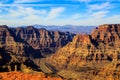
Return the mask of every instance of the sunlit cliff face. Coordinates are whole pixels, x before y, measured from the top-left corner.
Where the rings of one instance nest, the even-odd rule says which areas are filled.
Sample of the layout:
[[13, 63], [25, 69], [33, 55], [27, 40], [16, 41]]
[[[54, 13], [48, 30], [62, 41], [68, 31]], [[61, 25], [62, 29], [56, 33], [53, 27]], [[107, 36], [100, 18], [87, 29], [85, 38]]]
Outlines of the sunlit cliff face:
[[[61, 70], [65, 69], [74, 70], [80, 71], [82, 68], [80, 67], [84, 67], [84, 69], [88, 72], [90, 71], [91, 74], [94, 75], [92, 72], [97, 71], [93, 68], [95, 68], [101, 71], [96, 72], [98, 73], [98, 76], [100, 72], [101, 74], [102, 69], [109, 70], [110, 66], [117, 66], [115, 65], [119, 64], [120, 56], [120, 25], [118, 24], [114, 24], [110, 25], [102, 25], [97, 28], [94, 30], [93, 30], [91, 34], [85, 35], [84, 34], [76, 35], [73, 39], [73, 41], [69, 43], [65, 46], [57, 51], [54, 55], [47, 59], [50, 61], [48, 63], [55, 67], [58, 71]], [[114, 73], [114, 70], [118, 70], [116, 71], [119, 72], [118, 68], [115, 68], [111, 71], [109, 71]], [[105, 77], [107, 73], [110, 73], [107, 70], [104, 75]], [[90, 69], [92, 70], [86, 70], [87, 69], [86, 67], [92, 68]], [[118, 73], [117, 76], [119, 75]], [[83, 72], [84, 74], [84, 71]]]

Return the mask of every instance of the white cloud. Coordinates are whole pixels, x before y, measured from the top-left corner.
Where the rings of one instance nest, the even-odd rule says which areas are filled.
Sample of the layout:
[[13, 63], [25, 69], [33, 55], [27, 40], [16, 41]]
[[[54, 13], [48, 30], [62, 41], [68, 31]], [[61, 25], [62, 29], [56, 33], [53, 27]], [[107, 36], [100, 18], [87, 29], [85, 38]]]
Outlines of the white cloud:
[[[47, 4], [37, 4], [39, 5], [33, 4], [27, 4], [27, 6], [23, 4], [17, 4], [17, 3], [31, 2], [36, 0], [24, 0], [24, 2], [23, 1], [23, 0], [20, 1], [22, 2], [17, 2], [13, 4], [3, 4], [2, 3], [3, 7], [7, 5], [10, 7], [6, 11], [10, 12], [8, 14], [4, 13], [6, 14], [1, 14], [0, 17], [0, 22], [1, 24], [18, 25], [28, 25], [37, 24], [54, 25], [62, 25], [66, 24], [81, 25], [96, 25], [108, 23], [110, 24], [115, 23], [119, 23], [120, 21], [120, 15], [114, 15], [107, 17], [107, 15], [110, 11], [110, 9], [114, 6], [112, 5], [108, 2], [100, 4], [96, 3], [98, 4], [88, 5], [88, 12], [84, 13], [85, 14], [77, 13], [75, 12], [74, 14], [70, 16], [69, 13], [68, 16], [70, 17], [65, 16], [66, 15], [67, 15], [68, 14], [63, 15], [65, 14], [62, 14], [65, 10], [67, 8], [63, 7], [52, 7], [49, 11], [48, 9], [50, 8], [46, 9], [40, 9], [36, 8], [38, 9], [33, 8], [33, 6], [47, 6], [45, 5], [50, 6], [52, 5], [50, 4], [51, 5]], [[92, 0], [85, 1], [87, 0], [77, 0], [79, 1], [86, 2], [84, 1], [88, 2]], [[65, 17], [62, 20], [61, 16]], [[14, 6], [11, 6], [12, 5]]]
[[47, 18], [49, 19], [53, 19], [59, 16], [60, 16], [60, 14], [66, 9], [62, 7], [58, 7], [60, 8], [55, 8], [51, 9], [51, 10], [48, 14]]
[[96, 18], [93, 18], [89, 17], [86, 19], [78, 20], [74, 20], [70, 18], [66, 20], [64, 20], [60, 23], [62, 24], [63, 21], [65, 24], [81, 25], [86, 25], [84, 26], [88, 25], [88, 26], [92, 25], [96, 25], [97, 27], [97, 25], [106, 24], [119, 24], [120, 22], [120, 15], [112, 15], [112, 16], [104, 18], [98, 18], [100, 19]]
[[90, 15], [92, 18], [102, 18], [106, 16], [109, 11], [97, 11], [99, 12], [95, 12]]
[[42, 1], [40, 0], [14, 0], [14, 3], [26, 3], [37, 2]]
[[59, 20], [61, 19], [57, 20], [48, 20], [50, 21], [47, 20], [43, 17], [41, 17], [33, 15], [34, 16], [27, 17], [23, 19], [9, 20], [8, 19], [4, 20], [0, 20], [0, 24], [9, 24], [9, 26], [16, 26], [20, 25], [18, 26], [25, 25], [30, 25], [37, 24], [50, 25], [54, 25], [52, 24], [57, 25], [71, 24], [76, 25], [94, 25], [109, 24], [116, 24], [120, 23], [120, 15], [113, 15], [109, 17], [97, 19], [98, 18], [93, 18], [89, 17], [86, 19], [78, 20], [74, 20], [70, 18], [66, 19], [63, 19]]
[[[43, 9], [37, 10], [31, 7], [18, 7], [17, 5], [17, 8], [11, 7], [13, 8], [9, 8], [7, 9], [8, 13], [6, 14], [4, 14], [0, 15], [0, 23], [5, 24], [9, 24], [10, 26], [15, 25], [25, 25], [40, 24], [55, 24], [54, 22], [56, 21], [50, 19], [54, 19], [60, 16], [60, 15], [65, 9], [62, 7], [53, 8], [48, 11], [49, 10]], [[58, 23], [57, 21], [56, 23]]]
[[105, 9], [109, 9], [114, 6], [108, 2], [100, 4], [98, 4], [88, 5], [89, 10], [92, 10], [90, 11], [95, 10], [100, 10]]
[[[18, 8], [13, 9], [15, 8], [11, 9], [8, 9], [8, 14], [5, 16], [8, 16], [8, 18], [16, 19], [19, 18], [23, 17], [23, 18], [25, 17], [29, 17], [33, 15], [42, 15], [47, 13], [47, 11], [45, 10], [36, 10], [31, 7], [16, 7]], [[3, 17], [3, 19], [4, 19], [4, 18]]]
[[74, 19], [79, 19], [84, 17], [85, 15], [78, 13], [74, 14], [73, 14], [71, 18]]
[[[27, 22], [27, 25], [29, 21], [29, 25], [31, 23], [36, 23], [39, 19], [40, 21], [41, 16], [45, 15], [47, 12], [47, 11], [43, 9], [44, 10], [40, 9], [42, 10], [37, 10], [31, 7], [18, 7], [16, 8], [11, 8], [9, 9], [8, 7], [8, 13], [6, 14], [1, 14], [0, 17], [0, 22], [1, 20], [4, 24], [6, 21], [6, 25], [7, 23], [9, 24], [13, 23], [11, 24], [18, 24], [19, 26], [20, 23], [23, 24], [21, 23], [26, 24]], [[42, 23], [42, 20], [41, 21]]]

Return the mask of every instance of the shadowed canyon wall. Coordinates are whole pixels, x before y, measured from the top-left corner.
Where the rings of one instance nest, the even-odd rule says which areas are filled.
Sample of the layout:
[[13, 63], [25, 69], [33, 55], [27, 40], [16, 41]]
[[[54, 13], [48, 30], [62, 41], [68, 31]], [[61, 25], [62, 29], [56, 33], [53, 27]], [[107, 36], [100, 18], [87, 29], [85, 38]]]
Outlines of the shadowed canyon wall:
[[3, 26], [0, 26], [0, 55], [1, 59], [0, 61], [3, 62], [1, 61], [5, 60], [3, 64], [1, 63], [0, 64], [2, 65], [0, 66], [7, 65], [5, 66], [10, 65], [14, 66], [15, 65], [20, 66], [18, 65], [24, 64], [31, 67], [35, 68], [37, 67], [34, 63], [30, 58], [34, 59], [38, 58], [39, 59], [45, 56], [46, 55], [54, 53], [55, 51], [64, 46], [69, 42], [73, 40], [72, 39], [75, 34], [74, 34], [67, 32], [53, 31], [49, 31], [45, 29], [41, 28], [42, 29], [37, 29], [32, 26], [29, 26], [25, 28], [20, 27], [16, 28], [9, 28], [5, 25], [1, 25]]

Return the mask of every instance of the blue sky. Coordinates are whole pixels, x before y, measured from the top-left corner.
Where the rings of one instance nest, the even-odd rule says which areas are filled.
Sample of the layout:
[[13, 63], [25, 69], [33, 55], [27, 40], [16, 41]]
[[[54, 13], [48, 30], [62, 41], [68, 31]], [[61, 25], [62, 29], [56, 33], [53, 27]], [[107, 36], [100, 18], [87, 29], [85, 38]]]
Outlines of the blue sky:
[[75, 25], [92, 25], [109, 24], [113, 24], [120, 23], [120, 0], [0, 0], [0, 25], [7, 24], [5, 25], [12, 26], [30, 25], [36, 24], [49, 25], [64, 25], [68, 24]]

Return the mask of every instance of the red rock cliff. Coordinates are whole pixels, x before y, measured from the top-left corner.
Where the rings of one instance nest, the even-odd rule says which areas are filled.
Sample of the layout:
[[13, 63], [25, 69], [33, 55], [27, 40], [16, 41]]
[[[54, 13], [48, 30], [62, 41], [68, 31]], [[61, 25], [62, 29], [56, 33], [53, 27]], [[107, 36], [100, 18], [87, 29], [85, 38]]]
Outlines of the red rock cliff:
[[60, 69], [71, 69], [78, 70], [85, 65], [95, 67], [95, 66], [91, 64], [95, 64], [98, 65], [103, 64], [107, 64], [109, 62], [114, 62], [119, 61], [120, 57], [120, 25], [118, 24], [114, 24], [110, 25], [102, 25], [95, 29], [95, 31], [94, 29], [90, 35], [83, 35], [83, 34], [75, 36], [73, 39], [73, 41], [67, 44], [67, 45], [60, 49], [52, 56], [48, 59], [50, 64], [55, 67], [55, 68], [59, 70]]

